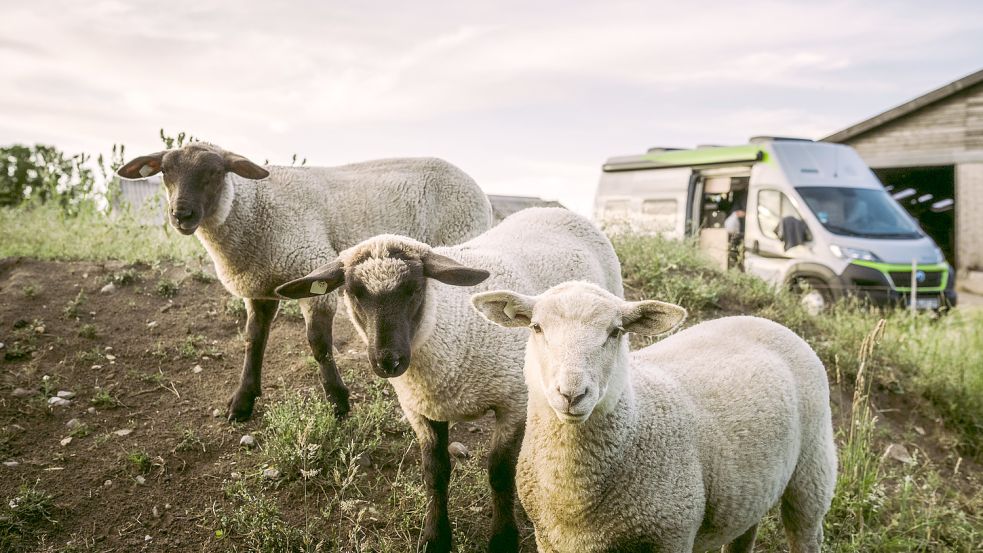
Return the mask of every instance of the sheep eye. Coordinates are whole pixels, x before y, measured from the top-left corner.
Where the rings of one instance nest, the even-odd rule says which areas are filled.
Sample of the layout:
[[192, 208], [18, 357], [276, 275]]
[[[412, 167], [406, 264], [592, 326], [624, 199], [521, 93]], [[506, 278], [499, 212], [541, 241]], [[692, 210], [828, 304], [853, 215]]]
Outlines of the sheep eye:
[[617, 339], [621, 337], [624, 333], [625, 329], [621, 327], [615, 327], [611, 332], [609, 335], [609, 339]]
[[539, 323], [533, 323], [529, 326], [535, 333], [540, 334], [542, 333], [542, 328]]

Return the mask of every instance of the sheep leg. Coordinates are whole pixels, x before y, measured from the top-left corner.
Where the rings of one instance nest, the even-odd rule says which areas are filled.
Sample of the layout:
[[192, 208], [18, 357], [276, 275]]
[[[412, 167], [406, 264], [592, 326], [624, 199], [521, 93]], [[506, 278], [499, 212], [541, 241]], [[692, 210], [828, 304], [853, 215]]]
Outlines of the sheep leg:
[[757, 530], [757, 524], [755, 524], [744, 533], [733, 541], [722, 548], [722, 553], [753, 553]]
[[233, 421], [244, 421], [251, 417], [254, 405], [255, 398], [261, 395], [261, 372], [264, 355], [271, 325], [276, 315], [279, 305], [279, 300], [263, 300], [246, 298], [244, 301], [247, 313], [246, 330], [246, 355], [238, 389], [229, 401], [228, 412], [228, 420]]
[[518, 457], [523, 437], [525, 422], [523, 416], [509, 418], [496, 412], [496, 427], [492, 440], [488, 463], [489, 479], [493, 501], [491, 535], [488, 551], [495, 553], [501, 552], [506, 553], [519, 551], [519, 533], [515, 517], [514, 505], [516, 494], [515, 474]]
[[315, 359], [319, 364], [321, 384], [326, 397], [334, 404], [335, 413], [338, 418], [342, 418], [348, 414], [350, 409], [349, 398], [349, 392], [339, 372], [333, 356], [333, 345], [332, 328], [334, 315], [335, 293], [328, 296], [322, 296], [300, 301], [301, 310], [305, 320], [308, 341]]
[[433, 421], [418, 415], [408, 417], [417, 435], [421, 447], [422, 461], [422, 470], [429, 501], [421, 539], [425, 545], [425, 552], [430, 553], [447, 553], [452, 549], [452, 533], [448, 513], [448, 490], [451, 472], [450, 456], [448, 451], [449, 441], [449, 427], [447, 421]]

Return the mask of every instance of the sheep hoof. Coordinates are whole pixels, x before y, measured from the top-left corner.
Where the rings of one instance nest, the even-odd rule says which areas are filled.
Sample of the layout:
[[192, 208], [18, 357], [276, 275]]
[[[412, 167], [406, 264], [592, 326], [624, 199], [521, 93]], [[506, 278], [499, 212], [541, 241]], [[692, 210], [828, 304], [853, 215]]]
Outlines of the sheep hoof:
[[519, 536], [518, 529], [514, 527], [510, 527], [502, 530], [492, 536], [488, 548], [488, 553], [517, 553], [519, 550]]
[[248, 420], [252, 414], [255, 400], [254, 396], [235, 394], [230, 400], [228, 406], [228, 413], [227, 417], [230, 422], [240, 422]]
[[349, 395], [346, 389], [343, 394], [327, 394], [328, 401], [333, 404], [335, 417], [339, 420], [345, 419], [350, 412], [350, 408]]
[[422, 540], [425, 546], [423, 550], [427, 553], [450, 553], [452, 546], [452, 533], [449, 520], [445, 519], [443, 521], [432, 526], [429, 522], [425, 525], [423, 533]]

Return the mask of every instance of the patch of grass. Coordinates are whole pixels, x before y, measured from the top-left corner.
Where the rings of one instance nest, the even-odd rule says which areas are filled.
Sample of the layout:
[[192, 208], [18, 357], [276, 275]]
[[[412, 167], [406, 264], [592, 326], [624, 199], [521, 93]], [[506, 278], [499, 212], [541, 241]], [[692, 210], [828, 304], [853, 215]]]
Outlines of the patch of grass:
[[139, 281], [139, 274], [134, 268], [127, 268], [115, 272], [108, 276], [105, 283], [112, 283], [118, 287], [128, 286]]
[[92, 405], [98, 409], [113, 409], [122, 406], [122, 403], [106, 389], [99, 389], [90, 401]]
[[204, 258], [207, 254], [198, 240], [180, 235], [167, 225], [141, 225], [134, 216], [127, 214], [109, 217], [93, 209], [85, 209], [76, 217], [66, 217], [56, 204], [16, 208], [0, 208], [0, 235], [5, 237], [0, 243], [0, 257], [23, 256], [46, 260], [120, 260], [131, 263], [161, 260], [190, 261]]
[[222, 352], [215, 347], [205, 336], [199, 334], [197, 335], [187, 335], [177, 348], [178, 354], [182, 357], [191, 359], [206, 356], [215, 358], [222, 356]]
[[155, 290], [158, 296], [165, 298], [172, 298], [176, 296], [179, 289], [179, 285], [173, 281], [165, 279], [160, 279], [157, 284]]
[[289, 301], [282, 301], [280, 307], [280, 315], [287, 319], [296, 320], [302, 320], [303, 316], [300, 309], [300, 305], [298, 301], [291, 300]]
[[247, 314], [244, 302], [242, 298], [234, 297], [229, 297], [224, 304], [224, 312], [228, 315], [235, 318], [244, 318]]
[[70, 430], [69, 435], [74, 438], [79, 438], [84, 437], [91, 433], [91, 428], [85, 423], [81, 423]]
[[203, 284], [207, 284], [216, 281], [215, 277], [201, 269], [198, 269], [191, 272], [191, 279], [195, 282]]
[[7, 361], [15, 361], [29, 358], [36, 349], [34, 345], [29, 343], [18, 341], [6, 345], [4, 349], [4, 359]]
[[96, 339], [98, 336], [98, 332], [97, 327], [93, 324], [88, 323], [82, 325], [79, 330], [78, 333], [79, 336], [86, 339]]
[[179, 452], [186, 451], [193, 451], [200, 449], [202, 453], [206, 453], [206, 446], [204, 441], [193, 428], [184, 428], [181, 435], [181, 439], [173, 450]]
[[76, 352], [75, 357], [75, 362], [79, 364], [83, 364], [87, 365], [96, 364], [104, 359], [101, 349], [98, 347], [94, 347], [89, 350], [81, 350]]
[[152, 458], [146, 452], [138, 450], [127, 452], [125, 459], [128, 467], [140, 474], [144, 474], [149, 473], [153, 466]]
[[214, 531], [217, 540], [230, 540], [242, 545], [243, 550], [261, 552], [278, 552], [282, 551], [299, 552], [332, 550], [316, 542], [302, 530], [285, 522], [277, 503], [261, 491], [252, 488], [241, 481], [236, 481], [226, 487], [226, 498], [233, 502], [234, 507], [217, 512], [218, 528]]
[[24, 485], [20, 486], [18, 493], [13, 498], [8, 498], [0, 508], [0, 551], [12, 551], [22, 545], [26, 545], [31, 539], [38, 526], [44, 523], [54, 523], [51, 518], [54, 508], [53, 496], [40, 488], [40, 481], [30, 486]]
[[43, 288], [39, 285], [35, 284], [28, 284], [22, 287], [22, 293], [24, 297], [29, 299], [38, 296], [41, 292]]
[[63, 316], [67, 319], [78, 319], [79, 315], [79, 311], [81, 307], [86, 300], [86, 296], [81, 288], [75, 298], [69, 301], [63, 309]]

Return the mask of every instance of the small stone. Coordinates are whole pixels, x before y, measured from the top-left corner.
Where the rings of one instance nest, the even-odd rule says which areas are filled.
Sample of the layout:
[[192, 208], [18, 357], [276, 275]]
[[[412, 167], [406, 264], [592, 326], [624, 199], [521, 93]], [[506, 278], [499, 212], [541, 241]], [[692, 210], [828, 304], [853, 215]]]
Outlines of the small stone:
[[160, 309], [160, 313], [164, 313], [168, 311], [175, 306], [174, 305], [173, 303], [168, 303]]
[[116, 285], [114, 283], [110, 282], [101, 288], [100, 291], [101, 294], [110, 294], [114, 293], [117, 289]]
[[71, 437], [67, 437], [59, 441], [61, 446], [66, 446], [70, 444], [72, 442], [73, 438]]
[[5, 343], [1, 342], [0, 343], [0, 349], [3, 349], [5, 347]]
[[369, 469], [373, 467], [373, 463], [371, 457], [368, 453], [364, 452], [357, 456], [355, 460], [358, 466], [364, 469]]
[[73, 430], [81, 426], [82, 424], [80, 420], [76, 418], [73, 418], [66, 423], [66, 426], [71, 430]]
[[470, 458], [470, 453], [467, 447], [463, 444], [459, 442], [452, 442], [448, 447], [448, 451], [453, 457], [464, 460]]
[[21, 388], [15, 388], [12, 393], [13, 396], [17, 398], [23, 398], [33, 396], [37, 394], [38, 391]]
[[49, 406], [56, 407], [65, 407], [70, 406], [72, 402], [67, 399], [56, 396], [49, 398], [48, 402]]
[[222, 415], [221, 409], [215, 408], [212, 412], [212, 417], [216, 418], [220, 418]]
[[263, 477], [269, 479], [275, 479], [279, 478], [280, 474], [279, 470], [275, 468], [268, 468], [263, 471]]
[[107, 353], [107, 354], [104, 355], [105, 358], [112, 363], [113, 362], [116, 360], [116, 356]]
[[124, 437], [132, 433], [134, 429], [130, 428], [126, 428], [115, 431], [114, 432], [115, 435], [120, 437]]
[[104, 351], [112, 351], [113, 349], [113, 347], [111, 346], [105, 346], [104, 349]]
[[469, 426], [468, 431], [470, 433], [481, 433], [482, 431], [483, 430], [479, 427], [474, 425], [470, 425], [472, 426]]
[[203, 370], [202, 366], [199, 364], [197, 364], [191, 369], [192, 373], [197, 374], [202, 372]]
[[14, 460], [9, 460], [2, 463], [7, 467], [11, 468], [15, 467], [19, 465], [19, 462]]
[[145, 539], [144, 537], [145, 542], [149, 542], [152, 541], [152, 537], [149, 535], [145, 535]]
[[151, 321], [146, 324], [148, 329], [152, 329], [158, 326], [158, 322], [156, 321]]
[[113, 481], [111, 479], [107, 479], [102, 486], [107, 488], [112, 486], [113, 485]]
[[251, 434], [247, 434], [242, 436], [240, 440], [239, 445], [243, 447], [252, 448], [256, 445], [255, 439]]
[[237, 472], [234, 472], [230, 473], [230, 478], [234, 479], [239, 479], [241, 476], [241, 474]]
[[922, 436], [926, 435], [926, 431], [921, 427], [916, 425], [914, 428], [915, 432]]
[[91, 414], [95, 414], [96, 412], [96, 408], [94, 407], [90, 407], [87, 409], [87, 413]]
[[212, 359], [208, 356], [202, 356], [201, 359], [203, 361], [209, 361]]
[[171, 504], [169, 503], [165, 503], [164, 508], [165, 510], [169, 510], [171, 508]]
[[74, 392], [65, 390], [62, 390], [57, 392], [57, 397], [65, 399], [72, 399], [74, 398], [76, 394]]
[[144, 485], [146, 484], [146, 480], [144, 476], [140, 475], [137, 475], [135, 479], [138, 484], [140, 485]]
[[915, 462], [914, 458], [910, 454], [904, 445], [894, 443], [889, 445], [885, 452], [885, 456], [889, 457], [899, 462], [906, 464], [911, 464]]
[[159, 518], [160, 516], [160, 514], [157, 506], [155, 505], [152, 509], [152, 514], [154, 518]]

